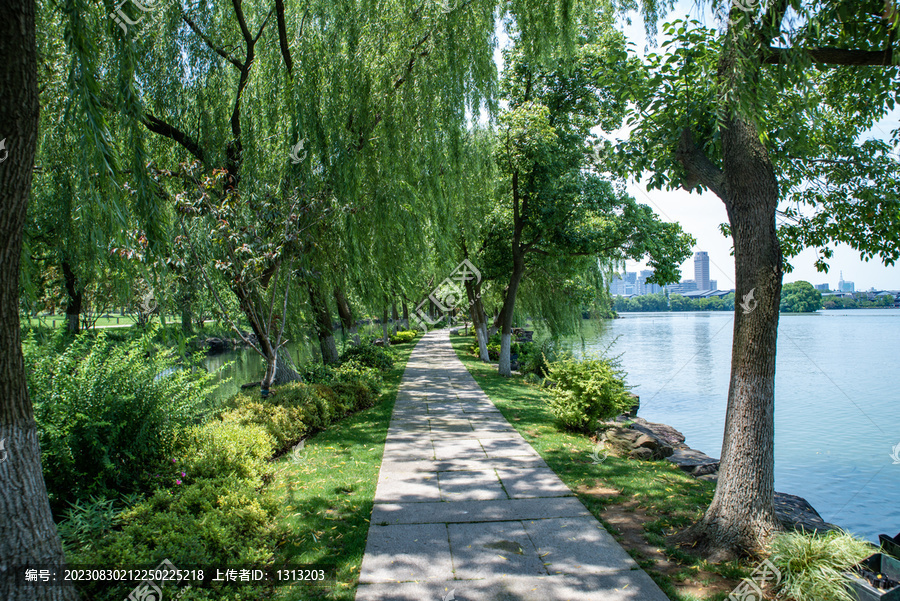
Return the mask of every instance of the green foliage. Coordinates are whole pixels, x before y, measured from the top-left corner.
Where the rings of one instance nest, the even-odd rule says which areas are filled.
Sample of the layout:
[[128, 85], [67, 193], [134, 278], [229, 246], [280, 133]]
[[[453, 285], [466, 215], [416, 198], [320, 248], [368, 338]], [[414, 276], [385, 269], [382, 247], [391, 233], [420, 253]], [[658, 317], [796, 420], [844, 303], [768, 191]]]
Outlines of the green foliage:
[[678, 294], [672, 294], [666, 299], [665, 294], [663, 292], [628, 298], [617, 296], [613, 298], [613, 308], [618, 312], [666, 311], [734, 311], [734, 293], [730, 293], [722, 297], [696, 298], [691, 298]]
[[414, 330], [407, 330], [405, 331], [401, 330], [392, 335], [390, 339], [391, 344], [400, 344], [412, 342], [417, 336], [418, 332]]
[[524, 375], [532, 374], [539, 378], [543, 378], [547, 376], [549, 372], [549, 365], [559, 359], [563, 351], [555, 340], [548, 339], [538, 344], [532, 344], [527, 346], [527, 352], [523, 352], [520, 356], [520, 370]]
[[845, 589], [842, 573], [875, 552], [871, 544], [842, 531], [833, 531], [822, 534], [810, 534], [795, 532], [779, 533], [771, 544], [771, 561], [782, 574], [782, 582], [780, 586], [780, 595], [798, 601], [853, 601], [854, 597]]
[[595, 428], [597, 420], [612, 418], [631, 408], [633, 401], [628, 394], [628, 388], [624, 382], [625, 373], [619, 368], [618, 362], [605, 358], [588, 358], [578, 361], [572, 355], [567, 355], [548, 365], [547, 381], [553, 384], [548, 402], [550, 411], [565, 428], [576, 431], [590, 432]]
[[82, 334], [64, 349], [50, 343], [40, 344], [31, 339], [25, 341], [23, 348], [29, 388], [39, 429], [44, 475], [52, 505], [59, 510], [66, 500], [85, 498], [91, 494], [113, 496], [117, 493], [151, 490], [155, 483], [152, 474], [178, 452], [177, 435], [185, 427], [200, 422], [210, 409], [209, 394], [214, 387], [213, 376], [192, 362], [180, 367], [173, 356], [154, 350], [151, 331], [137, 338], [114, 345], [103, 333], [94, 339]]
[[814, 312], [822, 308], [822, 297], [821, 292], [815, 289], [813, 285], [805, 281], [798, 281], [783, 285], [780, 302], [780, 311], [785, 312]]
[[275, 448], [275, 441], [262, 426], [251, 424], [242, 424], [231, 421], [213, 420], [206, 424], [188, 429], [184, 434], [186, 441], [184, 469], [189, 480], [224, 478], [231, 477], [262, 481], [263, 477], [270, 473], [267, 463]]
[[[258, 481], [224, 477], [211, 480], [203, 480], [172, 489], [160, 489], [154, 495], [131, 508], [118, 512], [116, 518], [118, 529], [109, 535], [86, 544], [70, 544], [67, 554], [68, 562], [95, 565], [132, 565], [155, 564], [167, 558], [177, 566], [265, 563], [273, 560], [276, 545], [287, 535], [276, 521], [280, 506], [267, 491], [260, 491]], [[112, 588], [93, 593], [90, 598], [100, 601], [113, 601], [125, 598], [129, 591]], [[240, 590], [240, 599], [263, 599], [262, 589], [249, 586]], [[226, 598], [220, 590], [196, 597], [186, 595], [180, 598], [213, 599]]]
[[365, 366], [375, 368], [382, 371], [386, 371], [390, 370], [394, 363], [393, 355], [388, 351], [382, 347], [368, 343], [364, 343], [356, 346], [351, 346], [346, 349], [341, 358], [343, 362], [352, 359]]

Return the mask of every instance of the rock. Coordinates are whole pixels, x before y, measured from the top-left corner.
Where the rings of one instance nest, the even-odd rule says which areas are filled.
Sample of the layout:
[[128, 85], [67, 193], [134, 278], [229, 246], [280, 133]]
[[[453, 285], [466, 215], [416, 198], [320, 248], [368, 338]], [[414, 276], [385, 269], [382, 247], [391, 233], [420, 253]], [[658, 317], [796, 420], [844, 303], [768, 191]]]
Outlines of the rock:
[[229, 350], [230, 346], [229, 342], [220, 338], [214, 337], [209, 337], [203, 344], [209, 349], [209, 353], [213, 354], [225, 352], [225, 351]]
[[680, 432], [674, 428], [665, 424], [653, 423], [638, 417], [634, 417], [632, 428], [655, 437], [665, 444], [677, 448], [688, 448], [685, 442], [685, 436]]
[[650, 460], [654, 458], [654, 453], [651, 449], [644, 447], [641, 447], [633, 449], [628, 456], [633, 459], [644, 460]]
[[640, 407], [640, 400], [639, 396], [629, 392], [628, 395], [634, 400], [634, 404], [631, 409], [624, 413], [625, 416], [633, 418], [637, 416], [638, 411]]
[[611, 427], [600, 434], [599, 440], [617, 450], [620, 454], [643, 459], [662, 459], [672, 454], [674, 450], [671, 446], [667, 445], [652, 435], [626, 427]]
[[774, 500], [776, 515], [783, 526], [787, 529], [824, 532], [837, 529], [835, 525], [825, 522], [818, 512], [802, 497], [785, 493], [775, 492]]
[[675, 464], [681, 469], [687, 473], [696, 477], [716, 473], [719, 467], [719, 460], [710, 457], [699, 451], [685, 447], [676, 449], [667, 459]]

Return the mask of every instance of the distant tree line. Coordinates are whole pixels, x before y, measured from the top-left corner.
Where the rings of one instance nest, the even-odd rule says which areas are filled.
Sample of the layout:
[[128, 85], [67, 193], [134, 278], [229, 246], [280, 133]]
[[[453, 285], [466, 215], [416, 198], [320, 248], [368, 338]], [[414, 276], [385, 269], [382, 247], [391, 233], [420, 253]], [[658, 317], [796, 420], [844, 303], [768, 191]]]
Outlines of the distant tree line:
[[676, 293], [668, 296], [663, 292], [628, 298], [620, 296], [613, 297], [613, 307], [616, 312], [682, 311], [734, 311], [734, 293], [730, 293], [722, 297], [698, 298], [689, 298]]

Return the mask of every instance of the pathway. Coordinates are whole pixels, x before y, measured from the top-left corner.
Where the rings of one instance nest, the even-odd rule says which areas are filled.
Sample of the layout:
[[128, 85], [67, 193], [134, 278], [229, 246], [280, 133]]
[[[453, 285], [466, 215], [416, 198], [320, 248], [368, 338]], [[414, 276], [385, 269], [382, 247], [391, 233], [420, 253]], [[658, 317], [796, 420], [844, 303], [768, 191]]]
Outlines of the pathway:
[[401, 383], [386, 442], [356, 601], [625, 601], [667, 601], [667, 597], [580, 502], [532, 448], [502, 416], [455, 355], [445, 330], [428, 333], [413, 350]]

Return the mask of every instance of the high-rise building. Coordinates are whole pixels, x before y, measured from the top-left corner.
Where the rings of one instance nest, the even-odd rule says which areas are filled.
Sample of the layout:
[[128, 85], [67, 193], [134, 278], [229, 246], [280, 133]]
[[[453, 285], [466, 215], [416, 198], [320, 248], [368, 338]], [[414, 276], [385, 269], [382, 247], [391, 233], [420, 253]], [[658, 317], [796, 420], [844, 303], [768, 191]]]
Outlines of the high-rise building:
[[645, 281], [653, 275], [654, 271], [652, 270], [642, 270], [637, 279], [637, 290], [636, 294], [641, 295], [654, 294], [662, 290], [658, 284], [648, 283]]
[[838, 291], [841, 292], [851, 292], [851, 293], [855, 291], [855, 287], [854, 282], [850, 281], [846, 281], [843, 279], [842, 270], [840, 273], [840, 279], [838, 285]]
[[713, 279], [709, 280], [709, 289], [715, 291], [713, 290], [718, 290], [717, 285], [717, 280], [711, 280]]
[[697, 251], [694, 256], [694, 281], [696, 282], [697, 290], [710, 290], [709, 265], [709, 260], [708, 253], [704, 251]]
[[814, 288], [819, 291], [822, 292], [829, 292], [830, 290], [829, 285], [826, 283], [823, 284], [815, 285]]

